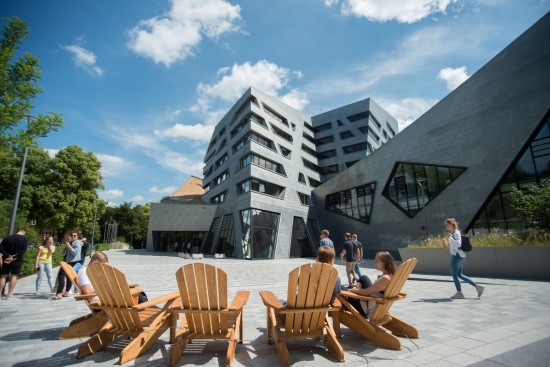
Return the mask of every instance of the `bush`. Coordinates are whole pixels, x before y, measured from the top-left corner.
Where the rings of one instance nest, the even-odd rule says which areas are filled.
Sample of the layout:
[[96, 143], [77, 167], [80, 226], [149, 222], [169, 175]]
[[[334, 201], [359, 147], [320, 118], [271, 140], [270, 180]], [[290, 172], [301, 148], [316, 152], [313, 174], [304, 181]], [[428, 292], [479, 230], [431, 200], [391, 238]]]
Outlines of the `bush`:
[[[473, 247], [508, 247], [534, 245], [550, 245], [550, 233], [542, 232], [543, 233], [517, 234], [494, 233], [472, 236], [470, 238]], [[443, 247], [443, 241], [447, 239], [449, 235], [431, 235], [425, 240], [418, 242], [412, 242], [408, 244], [408, 247], [415, 248], [439, 248]]]
[[[37, 273], [36, 272], [35, 264], [36, 262], [36, 256], [38, 251], [37, 247], [29, 247], [25, 253], [23, 263], [22, 269], [19, 277], [23, 277]], [[63, 250], [65, 246], [58, 246], [52, 256], [52, 268], [56, 267], [63, 260], [62, 255]]]

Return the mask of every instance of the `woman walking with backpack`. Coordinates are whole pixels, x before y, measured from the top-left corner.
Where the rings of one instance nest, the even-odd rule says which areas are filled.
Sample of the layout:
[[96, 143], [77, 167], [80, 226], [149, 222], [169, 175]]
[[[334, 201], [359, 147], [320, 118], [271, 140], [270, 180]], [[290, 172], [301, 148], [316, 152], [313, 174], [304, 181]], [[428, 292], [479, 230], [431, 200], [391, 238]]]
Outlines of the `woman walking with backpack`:
[[445, 229], [449, 232], [449, 236], [448, 240], [444, 240], [444, 248], [450, 248], [451, 258], [451, 272], [457, 293], [450, 297], [452, 299], [463, 299], [465, 298], [462, 292], [460, 280], [463, 280], [476, 288], [479, 299], [483, 293], [484, 287], [476, 284], [473, 280], [463, 274], [462, 273], [464, 262], [466, 258], [464, 251], [460, 248], [462, 243], [462, 238], [457, 221], [453, 218], [449, 218], [444, 221]]

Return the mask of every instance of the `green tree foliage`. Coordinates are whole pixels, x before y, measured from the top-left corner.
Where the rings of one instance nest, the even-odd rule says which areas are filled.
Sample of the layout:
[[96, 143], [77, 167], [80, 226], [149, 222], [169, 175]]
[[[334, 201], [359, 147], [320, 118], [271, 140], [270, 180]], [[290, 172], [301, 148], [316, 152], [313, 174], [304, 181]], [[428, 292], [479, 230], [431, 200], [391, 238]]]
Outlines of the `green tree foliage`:
[[147, 230], [150, 212], [150, 204], [132, 206], [132, 203], [125, 202], [117, 207], [108, 207], [101, 219], [101, 223], [109, 223], [113, 220], [118, 223], [118, 228], [117, 235], [123, 237], [127, 243], [131, 243], [134, 248], [140, 248], [141, 243], [145, 243], [147, 236]]
[[[51, 131], [56, 131], [63, 126], [64, 122], [61, 116], [57, 113], [39, 114], [32, 118], [27, 117], [32, 114], [33, 100], [42, 92], [42, 88], [37, 84], [41, 74], [38, 57], [26, 52], [22, 58], [16, 58], [16, 54], [22, 43], [22, 39], [26, 38], [28, 34], [26, 23], [15, 16], [9, 19], [3, 19], [7, 22], [2, 30], [2, 37], [0, 41], [0, 145], [13, 151], [18, 150], [26, 146], [36, 145], [36, 138], [47, 136]], [[5, 154], [7, 149], [1, 149], [0, 154]]]
[[522, 190], [514, 189], [510, 196], [510, 202], [515, 214], [524, 221], [528, 227], [534, 228], [539, 230], [550, 231], [550, 181], [546, 181], [539, 185], [528, 185]]

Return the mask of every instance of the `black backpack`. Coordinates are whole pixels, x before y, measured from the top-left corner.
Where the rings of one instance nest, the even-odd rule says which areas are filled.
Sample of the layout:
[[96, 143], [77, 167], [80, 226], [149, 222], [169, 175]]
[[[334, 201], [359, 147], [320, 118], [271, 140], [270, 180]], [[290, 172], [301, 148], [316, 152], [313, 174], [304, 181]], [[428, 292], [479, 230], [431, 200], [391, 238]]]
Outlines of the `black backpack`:
[[458, 248], [464, 252], [469, 252], [472, 250], [472, 246], [470, 240], [471, 239], [467, 236], [463, 235], [461, 237], [461, 246]]

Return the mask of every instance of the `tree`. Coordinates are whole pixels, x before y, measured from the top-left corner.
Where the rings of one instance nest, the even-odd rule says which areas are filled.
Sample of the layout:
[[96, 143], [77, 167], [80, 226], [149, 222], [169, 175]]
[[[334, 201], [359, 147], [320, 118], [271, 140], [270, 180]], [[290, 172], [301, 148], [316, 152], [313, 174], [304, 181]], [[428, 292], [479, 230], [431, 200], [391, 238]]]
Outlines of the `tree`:
[[[16, 52], [20, 47], [23, 39], [27, 37], [28, 33], [26, 23], [16, 17], [9, 19], [3, 19], [8, 22], [2, 30], [2, 37], [0, 41], [0, 146], [7, 147], [11, 150], [19, 150], [23, 147], [36, 145], [36, 138], [47, 136], [51, 131], [56, 131], [64, 125], [62, 117], [55, 112], [48, 115], [40, 114], [33, 118], [29, 118], [33, 107], [33, 100], [42, 92], [42, 88], [37, 84], [41, 74], [38, 57], [26, 52], [23, 57], [13, 60]], [[0, 154], [6, 154], [6, 149], [0, 149]]]
[[51, 213], [49, 225], [64, 231], [74, 228], [78, 228], [90, 232], [93, 226], [93, 219], [97, 194], [96, 190], [104, 188], [100, 171], [101, 163], [92, 152], [84, 152], [79, 146], [71, 145], [59, 151], [51, 161], [50, 168], [52, 172], [51, 181], [39, 192], [47, 206], [45, 210]]
[[118, 224], [118, 236], [124, 237], [125, 241], [132, 244], [134, 248], [139, 248], [144, 241], [145, 243], [147, 236], [147, 230], [150, 212], [150, 204], [132, 206], [132, 203], [125, 202], [117, 207], [108, 207], [101, 219], [101, 223], [109, 223], [114, 219]]
[[522, 191], [514, 188], [510, 195], [510, 204], [516, 214], [525, 222], [527, 226], [537, 229], [546, 231], [550, 231], [550, 181], [545, 181], [538, 185], [527, 185]]

